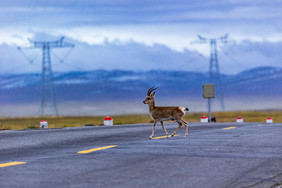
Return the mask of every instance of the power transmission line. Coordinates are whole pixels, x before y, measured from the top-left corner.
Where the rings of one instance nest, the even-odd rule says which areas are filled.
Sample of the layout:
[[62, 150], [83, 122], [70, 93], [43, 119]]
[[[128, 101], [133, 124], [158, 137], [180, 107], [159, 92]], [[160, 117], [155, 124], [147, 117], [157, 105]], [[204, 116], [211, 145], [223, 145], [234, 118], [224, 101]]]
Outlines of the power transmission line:
[[39, 55], [41, 53], [39, 53], [32, 58], [30, 58], [21, 50], [24, 48], [19, 47], [17, 48], [19, 51], [27, 61], [31, 64], [33, 64], [33, 63]]
[[249, 69], [249, 67], [244, 64], [241, 63], [236, 59], [228, 54], [227, 52], [223, 51], [223, 54], [231, 60], [232, 60], [232, 62], [236, 63], [236, 64], [241, 66], [242, 67], [247, 68], [245, 69]]
[[61, 64], [66, 65], [73, 68], [78, 71], [83, 71], [83, 69], [81, 67], [73, 65], [65, 61], [65, 60], [70, 54], [73, 48], [62, 58], [61, 58], [51, 50], [51, 53], [58, 61], [59, 62], [54, 65]]
[[[41, 116], [50, 115], [58, 115], [55, 92], [53, 82], [53, 74], [51, 64], [51, 57], [50, 52], [51, 48], [61, 48], [70, 47], [72, 48], [76, 45], [65, 42], [64, 41], [64, 37], [61, 37], [59, 40], [55, 41], [30, 41], [31, 45], [30, 49], [38, 48], [42, 50], [42, 64], [41, 85], [41, 99], [40, 114]], [[18, 48], [21, 52], [22, 47], [18, 47]]]
[[214, 83], [215, 85], [216, 97], [218, 95], [220, 103], [222, 112], [223, 111], [225, 111], [224, 100], [222, 83], [221, 82], [220, 72], [219, 67], [217, 49], [217, 42], [226, 43], [227, 41], [228, 34], [225, 35], [225, 36], [217, 38], [205, 38], [199, 35], [198, 34], [199, 42], [202, 43], [208, 43], [210, 44], [210, 48], [209, 75], [209, 83]]

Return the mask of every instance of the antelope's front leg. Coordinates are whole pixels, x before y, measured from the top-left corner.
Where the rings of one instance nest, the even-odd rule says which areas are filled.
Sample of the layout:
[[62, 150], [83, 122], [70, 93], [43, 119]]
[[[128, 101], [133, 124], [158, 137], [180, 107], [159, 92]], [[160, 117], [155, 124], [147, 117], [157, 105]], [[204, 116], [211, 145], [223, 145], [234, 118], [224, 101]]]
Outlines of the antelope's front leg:
[[157, 121], [154, 121], [153, 129], [152, 134], [149, 138], [150, 139], [154, 137], [155, 126], [156, 126]]
[[163, 129], [165, 132], [167, 136], [168, 138], [169, 136], [169, 135], [165, 128], [163, 124], [163, 121], [160, 121], [161, 124]]

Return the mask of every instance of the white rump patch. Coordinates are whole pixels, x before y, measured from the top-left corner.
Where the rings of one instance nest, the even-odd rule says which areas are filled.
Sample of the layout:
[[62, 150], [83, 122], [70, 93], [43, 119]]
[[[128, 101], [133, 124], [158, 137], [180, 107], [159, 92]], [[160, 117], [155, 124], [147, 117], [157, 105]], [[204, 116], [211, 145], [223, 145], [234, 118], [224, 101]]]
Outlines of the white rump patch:
[[187, 108], [183, 107], [179, 107], [182, 112], [183, 110], [184, 115], [186, 111], [184, 110]]

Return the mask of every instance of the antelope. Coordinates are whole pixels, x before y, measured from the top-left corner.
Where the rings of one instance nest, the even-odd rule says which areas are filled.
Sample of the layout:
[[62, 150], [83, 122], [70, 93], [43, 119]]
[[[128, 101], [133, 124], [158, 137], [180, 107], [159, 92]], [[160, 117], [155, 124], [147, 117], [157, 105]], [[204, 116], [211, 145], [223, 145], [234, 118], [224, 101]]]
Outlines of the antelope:
[[158, 88], [151, 87], [147, 92], [147, 96], [143, 102], [144, 104], [148, 104], [151, 117], [154, 121], [153, 129], [152, 131], [152, 135], [148, 138], [151, 139], [154, 137], [155, 125], [156, 127], [157, 122], [160, 122], [163, 129], [168, 137], [169, 137], [169, 135], [165, 128], [163, 124], [163, 121], [170, 121], [168, 120], [176, 121], [179, 126], [172, 134], [171, 136], [172, 138], [181, 127], [183, 124], [185, 127], [185, 134], [184, 138], [186, 138], [188, 134], [188, 123], [183, 120], [182, 117], [184, 116], [185, 112], [185, 111], [189, 111], [189, 109], [184, 107], [174, 106], [169, 107], [163, 106], [155, 106], [155, 100], [154, 98], [155, 92], [152, 92]]

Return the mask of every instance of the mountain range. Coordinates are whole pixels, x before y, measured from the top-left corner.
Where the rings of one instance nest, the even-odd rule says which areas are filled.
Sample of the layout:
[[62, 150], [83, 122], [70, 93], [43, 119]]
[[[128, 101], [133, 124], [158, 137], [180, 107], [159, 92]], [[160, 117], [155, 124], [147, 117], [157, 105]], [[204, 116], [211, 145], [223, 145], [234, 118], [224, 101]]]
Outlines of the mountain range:
[[[190, 98], [201, 98], [202, 94], [202, 85], [208, 82], [209, 73], [202, 73], [182, 71], [153, 70], [149, 71], [100, 70], [93, 71], [79, 71], [63, 73], [53, 73], [53, 79], [56, 96], [58, 103], [69, 102], [83, 102], [122, 101], [141, 101], [145, 96], [148, 89], [153, 86], [158, 87], [157, 93], [160, 101]], [[235, 75], [229, 75], [221, 74], [221, 80], [223, 87], [225, 98], [256, 97], [267, 97], [271, 96], [274, 99], [282, 96], [282, 68], [278, 67], [258, 67], [253, 69], [247, 70]], [[39, 103], [41, 92], [41, 74], [37, 73], [31, 73], [29, 74], [10, 74], [0, 76], [0, 104], [18, 104]]]

